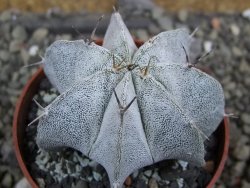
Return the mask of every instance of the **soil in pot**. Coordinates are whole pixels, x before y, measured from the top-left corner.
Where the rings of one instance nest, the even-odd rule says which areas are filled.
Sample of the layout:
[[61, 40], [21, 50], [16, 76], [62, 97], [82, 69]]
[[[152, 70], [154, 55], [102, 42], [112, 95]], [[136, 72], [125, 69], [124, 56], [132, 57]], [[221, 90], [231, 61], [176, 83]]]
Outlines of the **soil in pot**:
[[[110, 187], [107, 174], [104, 168], [96, 162], [91, 160], [77, 151], [68, 148], [58, 152], [46, 152], [38, 149], [35, 140], [38, 121], [28, 127], [26, 127], [25, 136], [25, 143], [26, 147], [24, 152], [25, 156], [26, 165], [31, 175], [40, 187], [67, 188], [75, 187], [88, 188], [106, 188]], [[206, 168], [199, 168], [187, 163], [187, 162], [176, 160], [167, 160], [148, 166], [136, 171], [128, 177], [125, 183], [125, 187], [142, 188], [148, 187], [151, 188], [176, 188], [180, 187], [187, 188], [201, 188], [205, 187], [211, 179], [216, 163], [216, 154], [218, 151], [218, 141], [216, 138], [216, 132], [209, 137], [209, 141], [205, 141], [206, 154], [205, 158], [206, 162]], [[45, 107], [56, 98], [59, 94], [51, 85], [45, 77], [40, 84], [38, 93], [34, 97], [41, 105]], [[40, 112], [38, 106], [33, 102], [30, 107], [28, 118], [30, 122], [36, 118]]]

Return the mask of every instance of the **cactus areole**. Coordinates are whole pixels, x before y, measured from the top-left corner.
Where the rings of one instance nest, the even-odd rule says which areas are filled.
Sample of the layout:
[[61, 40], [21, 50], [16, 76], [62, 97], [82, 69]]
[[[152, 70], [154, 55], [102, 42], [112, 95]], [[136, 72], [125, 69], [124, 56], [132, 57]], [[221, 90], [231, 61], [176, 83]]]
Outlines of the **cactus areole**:
[[119, 13], [114, 11], [105, 36], [103, 46], [99, 46], [92, 42], [82, 40], [72, 41], [56, 41], [47, 49], [43, 61], [44, 70], [48, 78], [55, 88], [61, 93], [52, 103], [43, 109], [43, 113], [39, 118], [37, 137], [37, 144], [41, 149], [53, 151], [65, 147], [71, 147], [81, 152], [85, 155], [101, 164], [107, 171], [112, 187], [121, 187], [126, 178], [135, 170], [162, 160], [171, 159], [183, 160], [201, 167], [204, 163], [204, 141], [214, 132], [224, 116], [224, 97], [222, 88], [218, 81], [187, 63], [191, 36], [186, 29], [180, 29], [163, 32], [147, 41], [138, 49], [133, 40]]

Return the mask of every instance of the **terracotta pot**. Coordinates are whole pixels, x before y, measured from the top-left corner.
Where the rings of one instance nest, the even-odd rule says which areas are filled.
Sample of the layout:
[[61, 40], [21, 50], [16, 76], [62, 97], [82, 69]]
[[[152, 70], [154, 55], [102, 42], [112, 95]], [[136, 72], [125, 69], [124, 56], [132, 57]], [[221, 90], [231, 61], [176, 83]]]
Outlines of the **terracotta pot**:
[[[39, 69], [32, 77], [25, 86], [17, 103], [16, 106], [14, 115], [13, 128], [12, 130], [15, 150], [15, 153], [20, 167], [24, 175], [32, 186], [34, 188], [38, 188], [38, 184], [35, 181], [31, 176], [25, 164], [24, 149], [26, 146], [24, 143], [25, 129], [28, 124], [27, 118], [28, 116], [30, 106], [32, 102], [33, 97], [38, 91], [40, 83], [45, 76], [42, 68]], [[219, 141], [218, 146], [218, 151], [216, 159], [215, 170], [213, 176], [211, 180], [207, 186], [207, 188], [212, 188], [220, 176], [224, 167], [228, 155], [229, 141], [229, 123], [228, 118], [225, 117], [221, 123], [216, 131], [217, 136]], [[144, 43], [138, 41], [135, 43], [139, 46]], [[102, 41], [97, 41], [96, 44], [102, 44]]]

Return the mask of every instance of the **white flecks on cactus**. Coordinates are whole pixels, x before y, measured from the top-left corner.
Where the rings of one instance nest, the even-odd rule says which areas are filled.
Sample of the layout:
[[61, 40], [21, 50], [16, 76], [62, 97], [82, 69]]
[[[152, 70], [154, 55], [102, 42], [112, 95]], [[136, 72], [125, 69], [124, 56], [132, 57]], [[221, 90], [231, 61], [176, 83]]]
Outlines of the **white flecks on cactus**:
[[[61, 93], [46, 109], [46, 113], [40, 119], [37, 136], [37, 143], [40, 148], [47, 150], [55, 150], [65, 147], [70, 147], [75, 149], [104, 166], [108, 174], [111, 186], [116, 187], [121, 187], [127, 176], [142, 167], [167, 159], [173, 159], [182, 160], [200, 166], [204, 164], [204, 141], [218, 126], [224, 115], [224, 99], [222, 87], [216, 80], [187, 63], [191, 35], [184, 28], [161, 33], [148, 41], [138, 49], [135, 44], [119, 13], [115, 12], [111, 17], [111, 21], [104, 39], [103, 47], [82, 40], [74, 41], [58, 41], [52, 44], [47, 50], [43, 60], [45, 73], [53, 85]], [[84, 167], [86, 161], [80, 161]], [[99, 179], [97, 173], [94, 179]]]

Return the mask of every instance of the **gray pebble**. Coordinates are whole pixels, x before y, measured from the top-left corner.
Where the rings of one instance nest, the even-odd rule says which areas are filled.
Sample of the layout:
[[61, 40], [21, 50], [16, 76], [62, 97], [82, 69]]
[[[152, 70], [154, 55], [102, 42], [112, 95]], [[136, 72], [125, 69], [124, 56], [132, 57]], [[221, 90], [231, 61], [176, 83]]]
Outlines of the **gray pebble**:
[[242, 12], [242, 16], [250, 20], [250, 9], [249, 8], [247, 9]]
[[7, 173], [6, 173], [2, 179], [1, 183], [3, 187], [7, 187], [8, 188], [12, 187], [12, 182], [13, 184], [12, 180], [13, 182], [11, 174]]
[[147, 170], [144, 172], [144, 176], [145, 174], [148, 178], [149, 177], [152, 175], [152, 170]]
[[90, 161], [89, 164], [89, 166], [95, 169], [97, 167], [98, 163], [94, 161]]
[[56, 40], [72, 40], [72, 35], [70, 34], [64, 34], [56, 36]]
[[21, 50], [23, 43], [20, 41], [16, 40], [12, 40], [9, 45], [9, 51], [12, 52], [19, 52]]
[[250, 146], [248, 145], [241, 145], [243, 146], [239, 146], [234, 149], [233, 154], [233, 155], [236, 159], [245, 161], [249, 159], [250, 155]]
[[94, 171], [92, 172], [93, 174], [93, 176], [96, 181], [101, 181], [102, 179], [102, 178], [101, 174], [98, 173]]
[[162, 30], [167, 31], [168, 30], [172, 30], [173, 28], [173, 23], [171, 19], [165, 16], [163, 17], [161, 17], [157, 20], [159, 25], [160, 26]]
[[43, 101], [48, 104], [52, 102], [57, 96], [56, 94], [45, 94], [43, 97]]
[[158, 27], [153, 23], [151, 24], [149, 24], [148, 28], [149, 32], [151, 35], [155, 35], [160, 33], [160, 28]]
[[212, 40], [216, 40], [218, 37], [218, 31], [216, 30], [212, 30], [209, 35], [209, 38]]
[[35, 30], [33, 34], [32, 35], [32, 39], [36, 42], [40, 43], [41, 42], [46, 38], [48, 34], [48, 30], [45, 28], [40, 28], [36, 30]]
[[246, 164], [246, 162], [244, 161], [239, 161], [238, 163], [237, 161], [232, 170], [232, 171], [235, 176], [241, 176], [243, 174]]
[[[15, 188], [32, 188], [30, 184], [29, 183], [26, 178], [21, 178], [23, 179], [19, 180], [15, 186]], [[42, 187], [40, 186], [40, 188], [44, 188]]]
[[247, 113], [242, 113], [241, 118], [243, 122], [249, 125], [250, 125], [250, 114], [246, 112]]
[[[2, 160], [3, 161], [5, 162], [8, 161], [8, 160], [10, 156], [12, 152], [13, 154], [13, 149], [12, 144], [10, 139], [9, 141], [7, 141], [3, 142], [3, 143], [0, 149], [1, 149], [0, 152], [1, 152]], [[9, 116], [4, 116], [7, 117]]]
[[242, 73], [249, 73], [250, 71], [250, 64], [244, 60], [240, 62], [239, 69]]
[[245, 82], [246, 86], [250, 86], [250, 75], [249, 77], [245, 77], [244, 80], [244, 84]]
[[4, 22], [9, 21], [11, 20], [12, 16], [10, 11], [8, 10], [4, 11], [0, 14], [0, 21]]
[[243, 180], [242, 183], [241, 188], [250, 188], [250, 182], [245, 180]]
[[236, 88], [236, 83], [234, 82], [230, 82], [225, 86], [225, 90], [234, 91]]
[[89, 187], [87, 182], [82, 180], [81, 180], [77, 182], [77, 184], [72, 186], [72, 188], [88, 188]]
[[165, 10], [163, 8], [156, 6], [151, 10], [152, 18], [156, 20], [157, 20], [161, 18], [162, 18], [163, 14], [164, 16]]
[[182, 22], [186, 22], [188, 17], [188, 11], [185, 9], [181, 10], [180, 10], [177, 15], [179, 20]]
[[155, 171], [152, 176], [152, 178], [156, 179], [158, 181], [162, 180], [161, 177], [160, 177], [158, 172], [156, 171]]
[[36, 178], [36, 182], [38, 183], [39, 187], [40, 188], [45, 188], [45, 184], [44, 179], [40, 178]]
[[242, 50], [243, 49], [238, 48], [240, 47], [234, 46], [233, 45], [232, 52], [235, 57], [241, 57], [243, 55]]
[[152, 178], [150, 179], [148, 184], [149, 188], [158, 188], [158, 185], [156, 179]]
[[243, 127], [243, 131], [247, 134], [250, 135], [250, 123], [249, 125], [245, 124]]
[[147, 41], [149, 38], [149, 36], [146, 30], [142, 29], [140, 29], [136, 31], [136, 33], [137, 37], [143, 41]]
[[13, 30], [11, 34], [13, 38], [14, 39], [19, 41], [23, 41], [22, 42], [26, 40], [27, 38], [27, 33], [24, 27], [20, 26], [16, 26]]
[[240, 28], [235, 24], [231, 24], [230, 27], [230, 29], [233, 35], [238, 36], [240, 33]]
[[27, 50], [25, 49], [21, 49], [21, 57], [24, 64], [24, 65], [28, 65], [28, 62], [30, 58], [30, 56]]
[[6, 50], [0, 50], [0, 59], [6, 62], [10, 59], [10, 53]]

